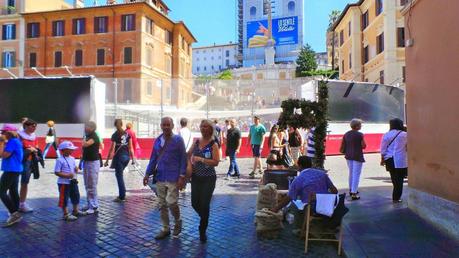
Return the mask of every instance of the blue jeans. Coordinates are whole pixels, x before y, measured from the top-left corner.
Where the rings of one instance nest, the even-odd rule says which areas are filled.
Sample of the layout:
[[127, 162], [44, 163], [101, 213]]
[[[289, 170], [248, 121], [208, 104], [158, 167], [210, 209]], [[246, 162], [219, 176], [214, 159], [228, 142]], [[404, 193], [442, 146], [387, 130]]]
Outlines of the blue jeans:
[[126, 167], [128, 164], [130, 159], [128, 155], [118, 155], [112, 160], [113, 166], [115, 169], [115, 175], [117, 180], [119, 191], [119, 195], [118, 197], [123, 200], [125, 199], [126, 195], [126, 189], [123, 176], [123, 172]]
[[230, 175], [231, 175], [234, 170], [235, 174], [235, 175], [239, 175], [239, 168], [236, 159], [236, 151], [234, 150], [227, 150], [226, 153], [230, 160], [230, 164], [229, 169], [227, 174]]

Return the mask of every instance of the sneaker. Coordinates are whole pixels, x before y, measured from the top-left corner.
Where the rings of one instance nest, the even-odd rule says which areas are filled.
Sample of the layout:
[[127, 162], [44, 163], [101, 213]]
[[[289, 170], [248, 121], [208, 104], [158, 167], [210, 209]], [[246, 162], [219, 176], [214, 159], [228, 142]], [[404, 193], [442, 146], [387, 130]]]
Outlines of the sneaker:
[[170, 230], [162, 230], [162, 231], [158, 233], [155, 237], [156, 240], [160, 240], [164, 239], [169, 236], [170, 236]]
[[14, 213], [10, 215], [6, 222], [5, 227], [8, 227], [14, 225], [16, 223], [17, 223], [22, 220], [22, 217], [20, 213], [18, 212], [14, 212]]
[[264, 173], [263, 169], [259, 169], [258, 172], [259, 174], [263, 174]]
[[24, 204], [20, 205], [19, 211], [23, 213], [29, 213], [34, 211], [33, 208], [29, 207], [25, 202]]
[[180, 220], [176, 222], [173, 230], [173, 237], [176, 238], [178, 237], [182, 230], [182, 220]]
[[89, 208], [85, 211], [83, 211], [87, 214], [85, 215], [90, 215], [96, 213], [96, 210], [92, 208]]
[[126, 199], [122, 199], [119, 197], [118, 197], [114, 199], [113, 202], [122, 203], [123, 203], [127, 200]]
[[[78, 211], [72, 213], [74, 216], [79, 217], [85, 216], [89, 214], [88, 213], [87, 211], [82, 211], [78, 210]], [[94, 209], [93, 212], [94, 214]]]
[[249, 174], [249, 178], [254, 179], [255, 177], [255, 171], [253, 171]]
[[231, 175], [231, 178], [235, 178], [239, 179], [240, 178], [240, 174], [238, 173], [236, 174]]
[[67, 221], [74, 221], [78, 219], [77, 217], [71, 214], [68, 214], [64, 216], [64, 220]]
[[360, 198], [361, 197], [356, 194], [351, 194], [351, 198], [354, 202], [354, 200], [359, 200]]

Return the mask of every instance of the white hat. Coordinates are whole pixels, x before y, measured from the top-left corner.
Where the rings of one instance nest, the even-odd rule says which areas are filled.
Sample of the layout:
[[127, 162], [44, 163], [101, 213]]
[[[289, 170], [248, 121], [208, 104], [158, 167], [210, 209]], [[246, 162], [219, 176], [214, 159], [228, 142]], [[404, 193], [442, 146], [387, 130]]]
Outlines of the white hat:
[[68, 149], [73, 150], [78, 149], [72, 142], [68, 141], [63, 141], [63, 142], [59, 144], [58, 149], [61, 150]]

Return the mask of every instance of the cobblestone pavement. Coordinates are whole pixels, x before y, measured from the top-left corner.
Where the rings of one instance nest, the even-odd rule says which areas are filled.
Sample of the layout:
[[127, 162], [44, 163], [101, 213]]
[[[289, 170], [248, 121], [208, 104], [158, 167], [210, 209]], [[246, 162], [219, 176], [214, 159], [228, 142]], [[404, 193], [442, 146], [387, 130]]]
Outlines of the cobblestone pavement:
[[[169, 257], [303, 257], [304, 242], [291, 233], [291, 226], [287, 225], [277, 240], [266, 240], [257, 238], [253, 221], [255, 209], [258, 180], [252, 180], [247, 178], [252, 162], [251, 158], [239, 161], [243, 175], [239, 180], [223, 180], [229, 162], [222, 162], [218, 168], [218, 180], [211, 207], [211, 215], [208, 233], [209, 240], [207, 244], [200, 244], [198, 233], [199, 219], [191, 207], [189, 188], [181, 194], [180, 203], [184, 225], [184, 229], [179, 239], [154, 240], [154, 236], [161, 227], [157, 201], [150, 190], [141, 185], [141, 177], [136, 170], [125, 171], [125, 177], [128, 190], [128, 201], [122, 205], [111, 201], [118, 194], [114, 172], [107, 170], [101, 171], [98, 188], [101, 201], [99, 214], [81, 218], [74, 222], [66, 222], [61, 219], [62, 214], [57, 205], [58, 194], [55, 177], [51, 171], [54, 164], [54, 160], [48, 160], [46, 169], [39, 180], [32, 180], [29, 189], [29, 204], [36, 210], [32, 213], [26, 214], [20, 223], [10, 228], [0, 228], [0, 257], [93, 257], [97, 256], [124, 257], [138, 256]], [[361, 186], [391, 185], [387, 175], [378, 165], [378, 155], [367, 155], [368, 162], [364, 169]], [[343, 157], [329, 157], [326, 166], [333, 181], [344, 192], [347, 185], [347, 170]], [[307, 256], [314, 257], [337, 257], [335, 244], [312, 243]], [[0, 204], [0, 221], [5, 221], [7, 217], [7, 210]], [[85, 203], [84, 186], [80, 177], [81, 204]], [[147, 164], [142, 162], [143, 168]]]

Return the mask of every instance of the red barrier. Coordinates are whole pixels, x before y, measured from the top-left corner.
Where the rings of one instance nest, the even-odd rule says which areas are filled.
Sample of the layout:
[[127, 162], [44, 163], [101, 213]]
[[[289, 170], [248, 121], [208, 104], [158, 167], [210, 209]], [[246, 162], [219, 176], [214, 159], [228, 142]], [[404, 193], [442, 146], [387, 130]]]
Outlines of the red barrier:
[[[326, 155], [340, 155], [339, 149], [343, 135], [328, 135], [326, 143]], [[365, 140], [368, 147], [363, 151], [366, 153], [375, 153], [380, 151], [380, 145], [382, 134], [365, 134]], [[141, 150], [140, 155], [136, 158], [141, 159], [149, 159], [150, 157], [154, 141], [154, 138], [138, 138], [139, 144], [141, 146]], [[248, 158], [252, 156], [251, 146], [247, 144], [248, 137], [243, 137], [242, 142], [242, 146], [239, 153], [238, 158]], [[73, 142], [78, 148], [74, 153], [74, 157], [80, 157], [81, 153], [82, 138], [59, 138], [59, 142], [62, 142], [64, 140], [69, 140]], [[105, 159], [111, 143], [110, 139], [106, 138], [108, 139], [104, 139], [104, 148], [103, 155], [104, 159]], [[266, 157], [269, 152], [267, 141], [265, 139], [264, 146], [262, 152], [262, 156]], [[45, 137], [38, 137], [39, 147], [43, 150], [45, 146]], [[53, 148], [51, 147], [48, 153], [48, 157], [55, 157], [55, 153]], [[225, 152], [225, 146], [223, 146], [223, 155]]]

